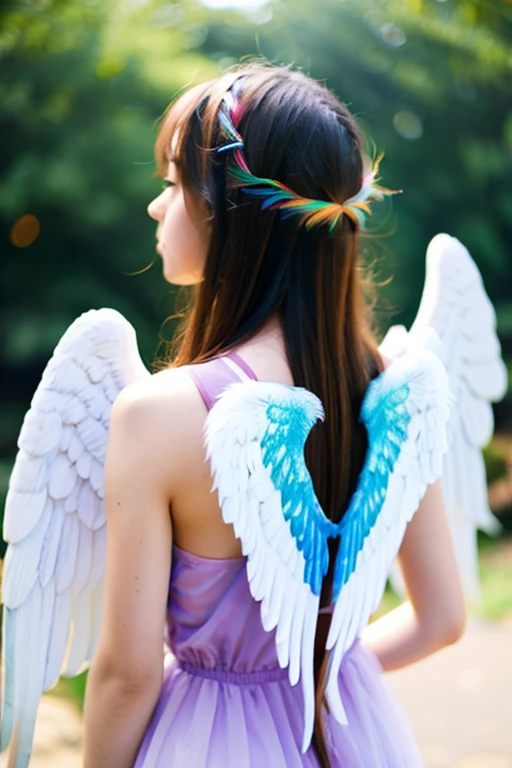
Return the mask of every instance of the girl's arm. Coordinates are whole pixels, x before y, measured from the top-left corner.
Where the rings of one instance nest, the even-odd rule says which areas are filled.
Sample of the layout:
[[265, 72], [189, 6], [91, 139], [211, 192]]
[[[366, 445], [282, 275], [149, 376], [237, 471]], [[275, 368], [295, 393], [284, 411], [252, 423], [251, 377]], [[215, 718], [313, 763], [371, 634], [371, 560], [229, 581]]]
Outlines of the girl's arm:
[[91, 666], [86, 690], [84, 720], [85, 732], [84, 768], [132, 768], [141, 742], [160, 691], [163, 673], [163, 638], [171, 561], [172, 532], [169, 508], [173, 461], [169, 449], [169, 429], [162, 430], [162, 421], [173, 425], [158, 399], [140, 391], [139, 385], [132, 385], [121, 393], [112, 410], [105, 470], [105, 499], [107, 523], [107, 549], [102, 622], [99, 644]]
[[362, 635], [362, 644], [374, 653], [385, 670], [396, 669], [426, 657], [442, 647], [455, 642], [461, 637], [465, 626], [465, 605], [440, 485], [440, 480], [429, 487], [406, 531], [398, 557], [404, 578], [409, 600], [368, 626]]

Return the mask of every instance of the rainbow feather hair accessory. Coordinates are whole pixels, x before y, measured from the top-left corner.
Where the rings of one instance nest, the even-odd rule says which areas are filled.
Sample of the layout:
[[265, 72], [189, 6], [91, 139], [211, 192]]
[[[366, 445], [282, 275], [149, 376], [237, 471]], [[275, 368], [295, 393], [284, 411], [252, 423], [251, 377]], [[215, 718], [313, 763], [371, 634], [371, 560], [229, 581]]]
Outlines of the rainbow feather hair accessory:
[[318, 225], [328, 225], [331, 234], [342, 216], [346, 215], [358, 226], [363, 226], [366, 218], [371, 212], [369, 204], [371, 200], [380, 200], [385, 196], [399, 193], [403, 190], [390, 190], [378, 185], [378, 168], [384, 154], [378, 155], [373, 161], [371, 169], [363, 176], [361, 188], [357, 194], [341, 203], [306, 198], [301, 196], [279, 181], [256, 176], [251, 173], [243, 154], [244, 141], [237, 129], [242, 113], [241, 105], [235, 93], [236, 84], [226, 93], [219, 109], [219, 120], [221, 127], [221, 133], [227, 142], [216, 149], [218, 153], [233, 150], [234, 162], [229, 170], [234, 186], [242, 188], [244, 192], [263, 199], [261, 209], [280, 209], [285, 217], [299, 215], [307, 230]]

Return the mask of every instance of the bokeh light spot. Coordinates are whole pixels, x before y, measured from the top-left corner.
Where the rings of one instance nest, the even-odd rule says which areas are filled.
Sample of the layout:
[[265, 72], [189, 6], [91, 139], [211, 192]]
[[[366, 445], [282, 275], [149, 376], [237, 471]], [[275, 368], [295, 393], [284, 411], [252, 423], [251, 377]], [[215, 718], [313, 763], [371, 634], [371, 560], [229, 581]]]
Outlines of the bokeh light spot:
[[393, 118], [393, 124], [395, 129], [399, 135], [408, 140], [417, 140], [422, 137], [424, 130], [422, 121], [413, 111], [404, 110], [396, 113]]
[[406, 43], [407, 39], [405, 33], [397, 26], [391, 23], [385, 23], [379, 27], [378, 31], [383, 41], [393, 47], [401, 47]]
[[10, 238], [12, 244], [21, 248], [31, 245], [38, 237], [40, 230], [40, 224], [38, 218], [31, 214], [27, 214], [18, 218], [11, 229]]

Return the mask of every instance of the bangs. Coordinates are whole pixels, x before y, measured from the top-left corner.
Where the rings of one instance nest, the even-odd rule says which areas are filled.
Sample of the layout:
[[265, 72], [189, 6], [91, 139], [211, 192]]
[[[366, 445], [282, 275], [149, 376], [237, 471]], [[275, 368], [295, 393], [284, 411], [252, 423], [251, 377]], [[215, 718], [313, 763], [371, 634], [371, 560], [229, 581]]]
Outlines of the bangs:
[[163, 177], [167, 174], [168, 165], [171, 160], [180, 165], [184, 140], [193, 113], [207, 95], [212, 82], [207, 82], [193, 87], [181, 94], [175, 101], [171, 102], [161, 118], [160, 126], [154, 150], [156, 166], [154, 176]]
[[207, 107], [201, 117], [204, 122], [201, 140], [202, 147], [197, 146], [196, 149], [202, 149], [211, 148], [213, 136], [216, 132], [217, 111], [224, 95], [237, 77], [237, 72], [231, 72], [218, 79], [205, 82], [188, 89], [172, 102], [162, 116], [159, 131], [155, 145], [156, 176], [162, 177], [166, 175], [168, 165], [171, 160], [179, 166], [184, 167], [183, 157], [194, 114], [201, 106], [207, 103]]

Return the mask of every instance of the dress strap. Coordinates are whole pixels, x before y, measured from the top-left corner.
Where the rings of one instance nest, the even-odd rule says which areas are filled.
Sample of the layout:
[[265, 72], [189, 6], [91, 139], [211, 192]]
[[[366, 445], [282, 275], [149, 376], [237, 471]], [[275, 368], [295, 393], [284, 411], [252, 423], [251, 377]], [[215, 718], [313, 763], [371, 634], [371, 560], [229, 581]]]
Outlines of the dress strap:
[[250, 379], [254, 380], [258, 380], [256, 375], [252, 369], [242, 357], [235, 351], [230, 351], [232, 352], [227, 353], [225, 357], [226, 362], [233, 361]]
[[216, 399], [226, 387], [232, 383], [251, 379], [257, 380], [255, 373], [245, 361], [236, 352], [232, 351], [224, 355], [201, 363], [190, 364], [184, 367], [194, 381], [203, 399], [208, 410], [210, 410]]

